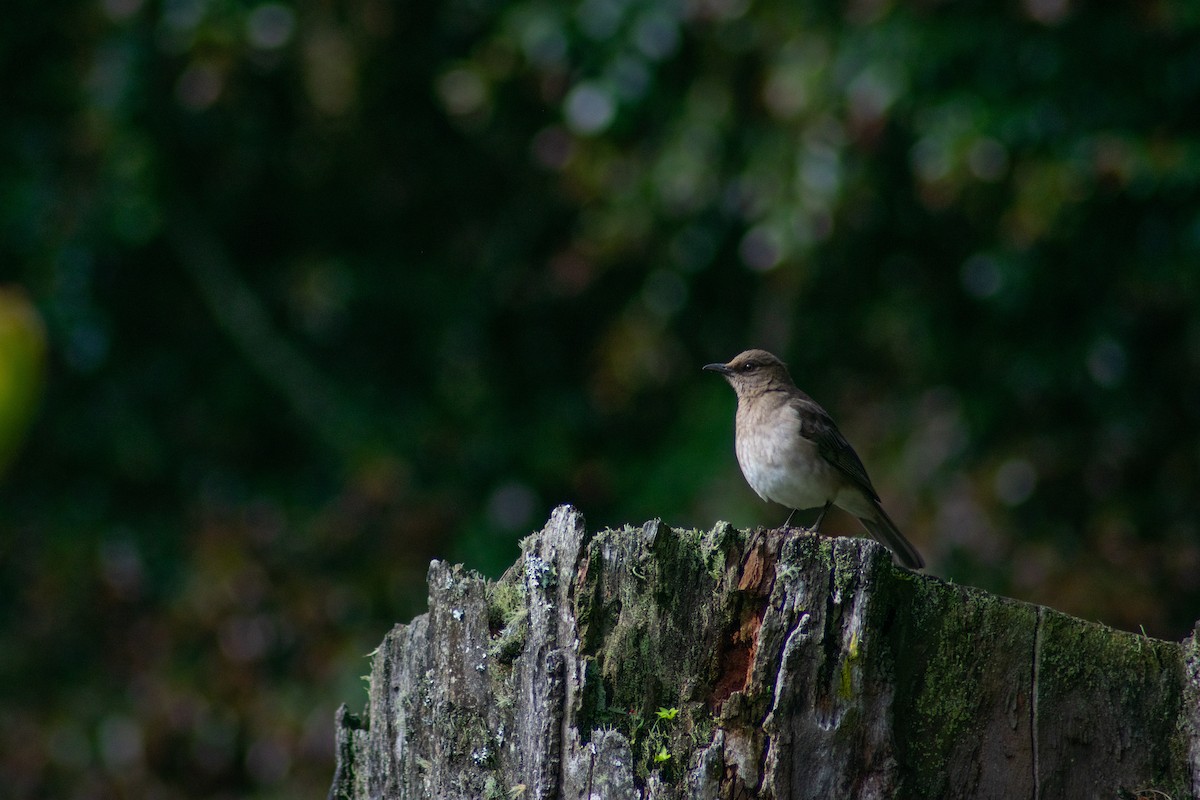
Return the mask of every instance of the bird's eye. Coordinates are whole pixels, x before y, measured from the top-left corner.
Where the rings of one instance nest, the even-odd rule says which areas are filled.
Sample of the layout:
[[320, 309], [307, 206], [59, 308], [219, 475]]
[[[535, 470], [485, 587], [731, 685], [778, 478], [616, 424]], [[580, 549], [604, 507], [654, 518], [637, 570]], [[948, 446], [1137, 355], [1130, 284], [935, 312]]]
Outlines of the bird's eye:
[[740, 368], [742, 372], [749, 372], [754, 370], [758, 366], [756, 362], [752, 361], [748, 361], [742, 364]]

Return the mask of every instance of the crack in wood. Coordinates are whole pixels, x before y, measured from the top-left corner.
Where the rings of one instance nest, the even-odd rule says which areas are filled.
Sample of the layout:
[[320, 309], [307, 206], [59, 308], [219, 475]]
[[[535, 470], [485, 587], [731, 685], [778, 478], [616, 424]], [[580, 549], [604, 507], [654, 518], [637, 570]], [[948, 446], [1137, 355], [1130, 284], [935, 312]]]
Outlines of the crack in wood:
[[733, 693], [745, 690], [751, 681], [759, 640], [759, 635], [775, 580], [776, 563], [778, 558], [778, 537], [771, 537], [768, 533], [758, 532], [747, 545], [747, 551], [742, 560], [738, 582], [739, 606], [734, 615], [736, 627], [732, 627], [723, 645], [718, 660], [719, 673], [709, 697], [709, 704], [716, 714]]

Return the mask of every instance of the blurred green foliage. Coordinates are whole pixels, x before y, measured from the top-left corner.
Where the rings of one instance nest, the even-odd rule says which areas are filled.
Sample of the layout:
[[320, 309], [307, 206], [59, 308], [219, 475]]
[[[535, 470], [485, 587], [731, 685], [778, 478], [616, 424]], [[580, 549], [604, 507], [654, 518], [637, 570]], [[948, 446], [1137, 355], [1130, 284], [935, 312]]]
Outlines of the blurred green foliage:
[[[0, 39], [4, 79], [0, 123], [0, 377], [12, 375], [11, 320], [25, 320], [24, 364], [36, 365], [45, 324], [45, 389], [20, 454], [0, 479], [0, 759], [8, 797], [318, 797], [331, 780], [333, 708], [361, 702], [365, 657], [389, 626], [421, 610], [428, 559], [451, 558], [495, 575], [555, 503], [574, 502], [596, 526], [662, 516], [670, 525], [779, 524], [787, 512], [760, 504], [742, 482], [732, 455], [733, 393], [698, 367], [753, 345], [775, 349], [856, 444], [890, 510], [939, 574], [1158, 636], [1180, 637], [1200, 613], [1200, 316], [1200, 14], [1187, 2], [959, 2], [678, 0], [238, 2], [234, 0], [27, 0], [10, 9]], [[25, 427], [3, 397], [0, 458]], [[22, 368], [20, 403], [37, 396], [37, 366]], [[37, 310], [12, 315], [22, 291]]]
[[41, 389], [45, 351], [45, 333], [39, 315], [23, 292], [0, 287], [0, 477], [14, 456], [22, 440], [36, 407]]

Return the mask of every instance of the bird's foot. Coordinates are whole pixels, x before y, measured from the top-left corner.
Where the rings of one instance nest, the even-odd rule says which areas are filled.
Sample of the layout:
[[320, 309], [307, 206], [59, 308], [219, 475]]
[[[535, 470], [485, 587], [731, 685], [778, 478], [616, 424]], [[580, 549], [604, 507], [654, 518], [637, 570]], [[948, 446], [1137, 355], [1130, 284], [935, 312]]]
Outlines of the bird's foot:
[[827, 501], [813, 524], [809, 529], [809, 532], [813, 534], [819, 535], [821, 525], [828, 511], [832, 505], [832, 501]]

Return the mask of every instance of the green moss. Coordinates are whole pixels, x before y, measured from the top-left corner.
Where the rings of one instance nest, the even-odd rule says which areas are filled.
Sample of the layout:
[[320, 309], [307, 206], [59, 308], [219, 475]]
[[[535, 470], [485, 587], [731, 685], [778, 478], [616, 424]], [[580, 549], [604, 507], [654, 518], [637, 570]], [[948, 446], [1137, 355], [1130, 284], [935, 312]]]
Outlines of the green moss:
[[588, 656], [580, 656], [583, 663], [583, 676], [579, 695], [580, 708], [576, 718], [581, 740], [585, 743], [590, 741], [594, 730], [615, 727], [615, 722], [608, 702], [608, 698], [595, 659]]
[[847, 650], [847, 654], [841, 663], [838, 687], [839, 698], [847, 701], [853, 697], [853, 679], [856, 663], [859, 659], [859, 650], [858, 631], [853, 631]]
[[1037, 611], [1031, 606], [903, 571], [888, 564], [889, 577], [879, 584], [882, 604], [892, 608], [896, 617], [888, 636], [897, 684], [895, 707], [897, 729], [905, 732], [897, 741], [899, 755], [915, 797], [941, 795], [946, 791], [947, 767], [962, 750], [977, 746], [977, 727], [986, 714], [987, 706], [1015, 686], [1029, 686]]
[[[493, 735], [484, 710], [449, 705], [439, 710], [431, 738], [440, 744], [436, 751], [440, 771], [444, 774], [460, 776], [457, 787], [462, 796], [486, 797], [488, 784], [499, 785], [503, 777], [501, 766], [501, 744]], [[422, 767], [428, 771], [433, 765]]]
[[523, 584], [513, 576], [507, 575], [501, 580], [487, 583], [486, 594], [490, 627], [498, 628], [508, 624], [515, 618], [526, 613], [526, 594]]
[[[1069, 719], [1078, 717], [1097, 729], [1137, 731], [1124, 758], [1147, 760], [1156, 787], [1182, 787], [1184, 783], [1171, 766], [1184, 763], [1182, 738], [1178, 733], [1180, 661], [1176, 645], [1114, 630], [1038, 607], [925, 577], [908, 576], [900, 571], [881, 585], [896, 615], [887, 636], [895, 663], [897, 750], [908, 798], [945, 795], [950, 765], [968, 763], [1000, 745], [980, 741], [984, 729], [1007, 721], [1018, 741], [1034, 735], [1060, 760], [1056, 771], [1042, 775], [1043, 791], [1051, 794], [1100, 764], [1085, 743], [1071, 738]], [[1079, 747], [1077, 760], [1063, 751]], [[1037, 733], [1029, 731], [1036, 713]]]
[[690, 750], [695, 751], [708, 746], [715, 734], [717, 725], [715, 720], [710, 714], [704, 713], [702, 714], [689, 714], [685, 720], [687, 724], [685, 728], [689, 739]]
[[727, 568], [727, 558], [731, 548], [738, 540], [739, 535], [728, 522], [719, 521], [711, 530], [701, 536], [700, 549], [709, 577], [715, 582], [721, 580]]
[[[1123, 705], [1140, 705], [1148, 688], [1170, 674], [1173, 679], [1180, 668], [1177, 645], [1077, 620], [1060, 613], [1048, 610], [1044, 613], [1041, 673], [1040, 678], [1044, 687], [1052, 691], [1082, 687], [1094, 691], [1108, 691], [1114, 693], [1114, 700]], [[1111, 680], [1114, 672], [1126, 678], [1118, 682]]]
[[[713, 654], [730, 628], [731, 619], [713, 611], [736, 607], [713, 598], [726, 593], [727, 553], [737, 540], [729, 526], [718, 526], [711, 531], [678, 530], [653, 522], [644, 527], [602, 531], [588, 543], [587, 574], [577, 593], [577, 616], [580, 620], [580, 640], [587, 663], [578, 724], [587, 738], [599, 727], [620, 731], [630, 743], [638, 780], [644, 780], [654, 770], [670, 781], [675, 771], [686, 769], [686, 755], [692, 753], [694, 736], [711, 736], [715, 724], [704, 701], [690, 696], [682, 678], [689, 677], [688, 686], [711, 686]], [[680, 709], [675, 719], [665, 722], [655, 713], [660, 707]], [[626, 577], [605, 574], [613, 568], [626, 570]]]
[[1132, 748], [1142, 748], [1149, 763], [1151, 782], [1160, 787], [1171, 787], [1172, 792], [1186, 790], [1187, 780], [1178, 765], [1186, 764], [1186, 745], [1178, 731], [1184, 679], [1182, 653], [1178, 645], [1077, 620], [1047, 609], [1043, 614], [1039, 668], [1040, 712], [1049, 718], [1069, 714], [1082, 705], [1104, 710], [1092, 717], [1092, 725], [1142, 732], [1138, 741], [1130, 743]]
[[486, 590], [489, 630], [491, 634], [488, 647], [489, 660], [506, 665], [511, 664], [523, 647], [528, 633], [528, 604], [524, 585], [515, 574], [506, 574], [501, 580], [487, 585]]

